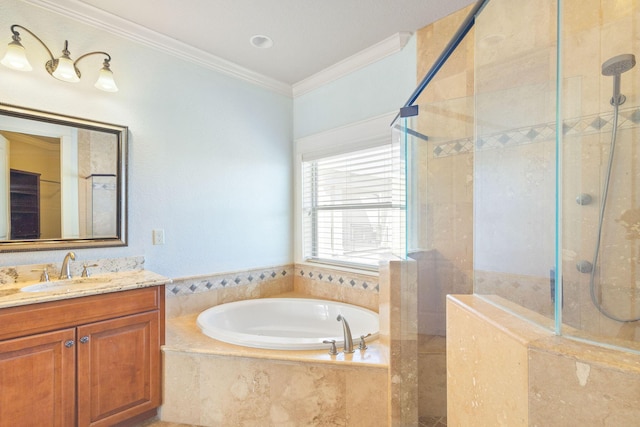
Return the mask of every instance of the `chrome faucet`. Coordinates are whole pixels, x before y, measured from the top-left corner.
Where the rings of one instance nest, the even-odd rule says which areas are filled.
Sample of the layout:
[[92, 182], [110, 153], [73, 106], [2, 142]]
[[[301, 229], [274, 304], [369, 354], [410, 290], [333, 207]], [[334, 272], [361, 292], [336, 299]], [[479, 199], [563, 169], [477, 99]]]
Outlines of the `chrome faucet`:
[[75, 253], [73, 252], [68, 252], [65, 256], [61, 267], [59, 279], [70, 279], [72, 278], [70, 270], [70, 260], [75, 260]]
[[353, 342], [351, 332], [349, 325], [347, 321], [340, 313], [337, 317], [337, 321], [341, 321], [343, 326], [344, 346], [343, 350], [345, 354], [356, 352], [353, 347]]

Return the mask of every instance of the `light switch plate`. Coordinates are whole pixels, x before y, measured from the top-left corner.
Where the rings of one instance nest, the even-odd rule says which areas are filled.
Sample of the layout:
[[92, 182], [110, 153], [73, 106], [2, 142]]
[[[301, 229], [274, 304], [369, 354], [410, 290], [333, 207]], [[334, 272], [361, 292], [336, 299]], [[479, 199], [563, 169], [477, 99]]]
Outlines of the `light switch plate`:
[[164, 230], [162, 229], [154, 229], [152, 232], [153, 244], [156, 245], [164, 245], [165, 243], [165, 237]]

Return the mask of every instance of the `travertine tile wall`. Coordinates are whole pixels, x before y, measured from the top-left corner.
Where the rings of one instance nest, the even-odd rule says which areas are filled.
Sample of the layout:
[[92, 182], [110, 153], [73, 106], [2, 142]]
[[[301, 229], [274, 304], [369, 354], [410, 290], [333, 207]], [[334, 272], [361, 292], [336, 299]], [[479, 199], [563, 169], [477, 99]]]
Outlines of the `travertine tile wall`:
[[194, 277], [174, 279], [172, 284], [166, 286], [166, 313], [168, 318], [182, 316], [188, 314], [198, 313], [210, 307], [228, 302], [256, 298], [262, 298], [293, 291], [293, 265], [283, 265], [242, 271], [230, 272]]
[[[589, 274], [580, 274], [576, 268], [576, 263], [583, 260], [593, 261], [601, 196], [609, 157], [613, 111], [609, 101], [612, 95], [612, 77], [601, 75], [601, 64], [615, 55], [631, 53], [640, 61], [640, 3], [636, 1], [593, 0], [581, 1], [565, 1], [563, 21], [563, 71], [566, 82], [563, 97], [564, 111], [572, 130], [585, 125], [576, 119], [591, 118], [589, 131], [598, 126], [599, 132], [573, 132], [564, 139], [563, 165], [564, 171], [562, 185], [566, 196], [563, 200], [563, 270], [565, 305], [563, 321], [595, 336], [615, 337], [640, 342], [640, 324], [622, 324], [602, 316], [591, 302]], [[640, 318], [640, 271], [637, 267], [640, 248], [640, 236], [636, 231], [640, 223], [640, 154], [637, 149], [637, 141], [640, 136], [640, 70], [637, 66], [621, 75], [621, 91], [626, 97], [626, 102], [620, 106], [619, 126], [610, 186], [604, 222], [599, 262], [594, 281], [607, 311], [620, 318]], [[578, 205], [574, 199], [581, 193], [591, 194], [595, 202], [585, 206]]]
[[418, 405], [418, 362], [417, 305], [415, 296], [417, 292], [417, 277], [416, 264], [413, 260], [399, 261], [394, 260], [380, 264], [380, 340], [390, 348], [389, 365], [389, 426], [397, 427], [410, 426], [416, 426], [419, 420]]
[[201, 349], [197, 352], [165, 350], [164, 357], [165, 372], [164, 385], [164, 401], [161, 413], [161, 420], [203, 426], [288, 426], [295, 427], [303, 425], [326, 426], [387, 426], [387, 370], [385, 366], [379, 368], [350, 366], [322, 363], [209, 354]]
[[[528, 426], [528, 409], [527, 356], [526, 343], [536, 337], [535, 331], [526, 335], [527, 329], [517, 335], [510, 333], [515, 327], [509, 316], [473, 296], [458, 296], [456, 300], [449, 298], [447, 302], [447, 394], [448, 409], [447, 425], [454, 427], [479, 426], [497, 426], [502, 425], [511, 427]], [[489, 315], [489, 320], [481, 317]]]
[[[514, 305], [510, 313], [477, 296], [462, 295], [449, 297], [447, 304], [447, 346], [455, 351], [447, 352], [448, 398], [448, 425], [453, 427], [474, 425], [543, 426], [635, 426], [640, 418], [640, 408], [637, 403], [640, 392], [640, 355], [624, 351], [611, 350], [582, 343], [554, 335], [552, 330], [523, 319], [535, 317], [536, 313], [526, 314]], [[543, 325], [546, 319], [542, 318], [537, 321]]]
[[378, 272], [371, 272], [371, 274], [355, 273], [349, 270], [332, 268], [328, 266], [304, 264], [295, 265], [293, 284], [294, 291], [309, 295], [336, 301], [344, 302], [364, 307], [377, 312], [379, 305], [379, 294], [380, 290]]
[[[462, 46], [423, 95], [418, 130], [428, 136], [431, 142], [416, 144], [414, 157], [419, 173], [417, 208], [419, 237], [413, 257], [418, 260], [419, 291], [429, 298], [419, 297], [419, 332], [441, 334], [444, 296], [452, 285], [460, 293], [470, 293], [472, 276], [476, 292], [502, 296], [549, 318], [553, 313], [549, 274], [554, 255], [554, 215], [555, 79], [556, 73], [555, 14], [556, 2], [522, 1], [491, 1], [476, 22], [475, 41]], [[631, 52], [639, 54], [640, 4], [633, 1], [591, 0], [587, 2], [564, 1], [563, 53], [564, 177], [564, 223], [564, 321], [588, 331], [629, 340], [640, 339], [636, 326], [604, 320], [590, 302], [588, 278], [576, 271], [575, 262], [592, 257], [598, 202], [589, 207], [577, 206], [575, 196], [581, 193], [600, 194], [612, 122], [610, 78], [603, 80], [599, 65], [614, 54]], [[607, 232], [627, 240], [619, 244], [613, 243], [604, 259], [603, 274], [617, 273], [624, 285], [603, 283], [607, 303], [622, 310], [621, 315], [629, 315], [629, 307], [639, 307], [634, 268], [628, 262], [636, 257], [635, 211], [628, 199], [639, 195], [627, 193], [620, 205], [611, 208], [617, 217], [608, 219], [616, 228]], [[623, 90], [630, 98], [621, 110], [619, 139], [628, 141], [619, 155], [627, 162], [613, 178], [627, 189], [637, 187], [638, 156], [629, 142], [638, 138], [638, 85], [637, 70], [623, 76]], [[455, 15], [418, 32], [419, 78], [429, 66], [452, 32]], [[434, 258], [448, 266], [449, 278], [443, 279]], [[474, 140], [474, 120], [478, 128]]]
[[474, 228], [475, 238], [474, 256], [476, 269], [474, 291], [481, 294], [497, 294], [547, 314], [552, 313], [549, 276], [554, 265], [555, 247], [555, 187], [556, 41], [556, 2], [527, 0], [515, 3], [500, 0], [489, 2], [476, 21], [476, 119]]
[[[439, 334], [443, 333], [444, 305], [444, 295], [453, 291], [472, 293], [473, 249], [473, 151], [459, 146], [442, 148], [444, 143], [473, 137], [473, 82], [474, 78], [473, 55], [473, 29], [452, 55], [419, 98], [420, 113], [411, 128], [429, 137], [428, 142], [414, 138], [411, 145], [414, 162], [411, 173], [416, 190], [410, 204], [414, 220], [410, 248], [418, 262], [418, 272], [423, 268], [432, 269], [437, 264], [436, 286], [420, 287], [426, 294], [420, 297], [420, 301], [437, 301], [439, 307], [426, 311], [426, 307], [420, 307], [420, 333]], [[422, 79], [467, 15], [471, 7], [467, 7], [418, 31], [417, 36], [418, 68], [417, 78]], [[437, 156], [433, 154], [448, 149], [450, 156]], [[425, 256], [419, 254], [424, 251], [431, 252]]]
[[[296, 292], [320, 298], [349, 303], [378, 311], [379, 295], [378, 273], [374, 271], [370, 274], [358, 273], [344, 269], [335, 269], [328, 266], [303, 264], [299, 265], [287, 265], [232, 272], [219, 273], [203, 276], [175, 279], [166, 289], [168, 316], [180, 316], [201, 311], [212, 306], [238, 300], [268, 297], [289, 292]], [[197, 298], [190, 297], [197, 293]]]
[[[553, 302], [550, 296], [549, 271], [554, 265], [555, 202], [556, 24], [556, 1], [541, 2], [529, 0], [517, 3], [499, 0], [489, 3], [476, 22], [476, 104], [478, 129], [475, 158], [475, 246], [476, 273], [475, 292], [501, 295], [536, 311], [551, 316]], [[593, 261], [602, 189], [604, 185], [614, 114], [610, 104], [612, 79], [601, 74], [602, 62], [620, 53], [640, 53], [640, 3], [632, 1], [590, 0], [562, 2], [562, 84], [561, 101], [563, 121], [562, 185], [562, 274], [564, 286], [563, 322], [598, 336], [639, 340], [640, 332], [602, 316], [591, 300], [589, 274], [579, 273], [575, 265], [580, 261]], [[622, 91], [628, 99], [621, 107], [616, 153], [595, 283], [607, 309], [620, 318], [640, 317], [636, 261], [640, 236], [633, 232], [640, 220], [637, 207], [640, 160], [633, 143], [640, 133], [640, 83], [636, 69], [622, 75]], [[594, 202], [585, 206], [575, 203], [579, 194], [589, 194]]]
[[[168, 338], [164, 351], [165, 363], [165, 403], [162, 410], [162, 420], [211, 426], [263, 422], [273, 425], [298, 425], [395, 426], [418, 425], [418, 358], [416, 284], [416, 266], [414, 261], [393, 260], [380, 266], [380, 274], [365, 274], [313, 265], [283, 266], [175, 280], [167, 289]], [[384, 359], [373, 364], [373, 359], [367, 358], [369, 366], [327, 364], [299, 356], [281, 355], [252, 357], [250, 352], [210, 349], [195, 326], [195, 316], [206, 307], [234, 300], [269, 296], [293, 292], [361, 305], [380, 312], [380, 338], [375, 350]]]
[[[436, 419], [447, 415], [446, 377], [445, 304], [447, 293], [473, 293], [473, 146], [474, 104], [473, 29], [425, 90], [418, 101], [420, 114], [409, 126], [428, 137], [428, 141], [413, 137], [409, 147], [411, 152], [410, 179], [415, 190], [409, 205], [412, 231], [409, 237], [410, 257], [416, 261], [417, 277], [417, 298], [418, 334], [417, 362], [418, 412], [421, 419]], [[469, 12], [468, 7], [417, 31], [417, 80], [422, 79]]]

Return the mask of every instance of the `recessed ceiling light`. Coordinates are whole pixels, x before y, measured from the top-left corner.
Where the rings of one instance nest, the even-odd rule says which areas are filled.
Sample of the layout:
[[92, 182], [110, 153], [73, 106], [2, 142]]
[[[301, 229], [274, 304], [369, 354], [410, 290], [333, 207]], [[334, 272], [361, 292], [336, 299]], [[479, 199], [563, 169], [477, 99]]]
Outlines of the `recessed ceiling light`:
[[251, 45], [257, 48], [263, 48], [261, 49], [271, 48], [273, 45], [273, 40], [269, 37], [265, 35], [255, 35], [250, 38], [250, 41]]

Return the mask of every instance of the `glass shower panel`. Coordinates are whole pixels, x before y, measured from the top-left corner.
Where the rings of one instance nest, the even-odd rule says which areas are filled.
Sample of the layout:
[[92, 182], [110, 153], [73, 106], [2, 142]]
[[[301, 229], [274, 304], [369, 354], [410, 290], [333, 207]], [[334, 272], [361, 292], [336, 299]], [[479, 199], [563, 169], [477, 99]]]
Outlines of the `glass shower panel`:
[[[634, 349], [640, 351], [640, 221], [640, 86], [640, 67], [632, 64], [640, 59], [640, 2], [633, 0], [603, 0], [590, 3], [587, 8], [581, 0], [563, 0], [561, 25], [563, 89], [561, 95], [564, 134], [563, 141], [562, 253], [564, 293], [563, 320], [563, 334]], [[616, 79], [623, 98], [618, 98], [617, 107], [612, 104]]]
[[471, 293], [473, 234], [473, 97], [467, 97], [420, 105], [418, 116], [406, 120], [408, 171], [408, 190], [409, 198], [408, 221], [409, 225], [408, 255], [418, 262], [418, 291], [419, 333], [428, 336], [445, 336], [445, 298], [447, 294]]
[[475, 121], [474, 206], [474, 292], [515, 313], [550, 328], [554, 325], [555, 268], [556, 172], [556, 1], [524, 0], [516, 2], [509, 0], [492, 0], [475, 20]]
[[[435, 419], [446, 416], [446, 322], [445, 303], [447, 294], [472, 294], [473, 203], [473, 97], [460, 98], [420, 104], [418, 116], [401, 119], [395, 127], [401, 131], [404, 139], [407, 163], [407, 255], [416, 261], [417, 273], [418, 362], [418, 410], [421, 420]], [[430, 89], [445, 86], [447, 82], [441, 81]]]

